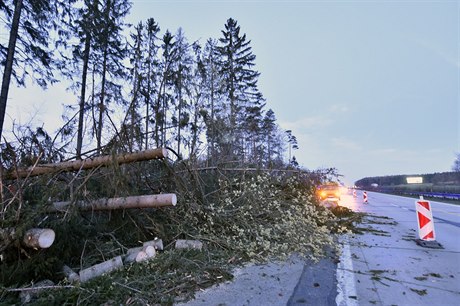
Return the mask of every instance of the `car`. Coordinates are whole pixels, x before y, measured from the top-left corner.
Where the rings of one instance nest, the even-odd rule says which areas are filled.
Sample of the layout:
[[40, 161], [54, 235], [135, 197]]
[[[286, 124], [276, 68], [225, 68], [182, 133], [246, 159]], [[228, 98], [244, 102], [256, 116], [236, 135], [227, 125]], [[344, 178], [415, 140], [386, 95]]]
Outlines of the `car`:
[[341, 196], [341, 190], [339, 185], [338, 184], [334, 184], [330, 183], [332, 184], [327, 184], [321, 185], [317, 187], [317, 196], [320, 201], [339, 201]]

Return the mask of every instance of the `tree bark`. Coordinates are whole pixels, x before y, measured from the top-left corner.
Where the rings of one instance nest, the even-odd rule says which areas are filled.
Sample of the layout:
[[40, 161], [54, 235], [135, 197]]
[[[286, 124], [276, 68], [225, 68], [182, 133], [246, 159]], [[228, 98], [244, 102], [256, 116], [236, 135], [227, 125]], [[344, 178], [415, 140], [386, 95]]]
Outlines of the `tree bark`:
[[91, 279], [102, 275], [102, 274], [111, 272], [123, 266], [123, 264], [121, 256], [118, 256], [112, 259], [93, 266], [86, 269], [81, 270], [79, 274], [81, 283], [85, 282]]
[[77, 159], [81, 159], [81, 153], [83, 141], [83, 132], [85, 103], [87, 75], [89, 59], [90, 51], [91, 34], [87, 30], [85, 41], [85, 47], [83, 59], [83, 63], [81, 95], [80, 99], [79, 110], [79, 118], [78, 125], [77, 142], [76, 155]]
[[203, 246], [203, 244], [201, 241], [195, 240], [184, 240], [178, 239], [177, 241], [176, 239], [175, 248], [178, 249], [192, 249], [201, 250]]
[[14, 56], [18, 32], [23, 0], [17, 0], [13, 16], [10, 33], [9, 41], [8, 45], [7, 58], [3, 75], [1, 90], [0, 95], [0, 140], [2, 135], [4, 120], [6, 109], [8, 94], [11, 78], [12, 71], [14, 60]]
[[[141, 208], [156, 208], [166, 206], [175, 206], [177, 202], [177, 198], [175, 194], [159, 194], [157, 195], [152, 195], [136, 196], [117, 198], [106, 198], [100, 199], [90, 202], [85, 202], [81, 201], [76, 203], [76, 205], [79, 209], [84, 211], [93, 210], [113, 210], [118, 209]], [[65, 202], [55, 202], [49, 210], [51, 212], [65, 211], [67, 209], [73, 204], [70, 200]]]
[[10, 171], [5, 175], [7, 179], [13, 179], [22, 178], [54, 173], [59, 172], [64, 172], [85, 170], [101, 166], [108, 166], [112, 164], [122, 164], [141, 161], [166, 158], [168, 155], [167, 149], [163, 148], [155, 149], [132, 153], [127, 153], [114, 156], [110, 155], [100, 156], [93, 158], [50, 164], [42, 164], [24, 169], [19, 169], [16, 171]]
[[[102, 73], [101, 90], [100, 95], [99, 112], [99, 116], [97, 130], [97, 151], [100, 155], [102, 137], [103, 123], [103, 115], [105, 111], [104, 98], [105, 100], [105, 90], [107, 79], [106, 81], [107, 75], [107, 70], [108, 46], [109, 42], [108, 41], [108, 36], [109, 34], [107, 25], [105, 25], [104, 34], [105, 32], [104, 39], [103, 54]], [[111, 2], [108, 0], [106, 4], [106, 9], [105, 7], [104, 15], [107, 22], [109, 20], [110, 12], [110, 8]]]

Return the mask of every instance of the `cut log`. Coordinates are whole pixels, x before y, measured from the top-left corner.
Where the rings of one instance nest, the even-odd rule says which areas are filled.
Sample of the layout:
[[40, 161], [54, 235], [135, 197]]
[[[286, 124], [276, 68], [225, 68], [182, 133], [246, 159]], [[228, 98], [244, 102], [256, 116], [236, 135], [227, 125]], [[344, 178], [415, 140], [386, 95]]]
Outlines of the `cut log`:
[[[25, 233], [22, 237], [22, 244], [27, 247], [38, 249], [39, 248], [49, 248], [53, 244], [55, 237], [55, 232], [51, 229], [34, 228], [25, 232]], [[0, 229], [0, 250], [6, 248], [11, 243], [16, 240], [21, 240], [21, 237], [17, 237], [16, 232], [14, 228], [7, 228], [5, 229]]]
[[152, 246], [157, 250], [163, 250], [163, 243], [162, 239], [155, 238], [154, 240], [144, 242], [143, 245], [144, 246]]
[[[175, 194], [160, 194], [156, 195], [152, 195], [134, 196], [118, 198], [100, 199], [90, 202], [85, 202], [81, 201], [75, 203], [80, 210], [112, 210], [117, 209], [140, 208], [154, 208], [166, 206], [175, 206], [177, 203], [177, 198]], [[71, 206], [72, 202], [68, 201], [64, 202], [55, 202], [49, 210], [50, 212], [65, 211]]]
[[176, 240], [175, 247], [177, 249], [194, 249], [201, 250], [203, 246], [203, 244], [201, 241], [195, 240], [182, 240], [178, 239], [180, 240]]
[[49, 164], [41, 164], [24, 169], [19, 169], [16, 171], [10, 171], [6, 173], [5, 178], [10, 179], [24, 178], [28, 176], [35, 176], [59, 172], [79, 171], [80, 169], [85, 170], [101, 166], [108, 166], [114, 164], [122, 164], [141, 161], [166, 158], [168, 155], [167, 149], [162, 148], [132, 153], [119, 154], [114, 156], [110, 155], [101, 156], [93, 158]]
[[42, 248], [40, 249], [48, 248], [52, 245], [55, 239], [55, 232], [51, 229], [34, 228], [29, 230], [24, 234], [23, 240], [23, 244], [28, 247], [37, 249]]
[[53, 286], [54, 286], [54, 283], [50, 280], [45, 279], [47, 280], [40, 281], [33, 285], [32, 287], [23, 289], [25, 290], [20, 292], [19, 296], [23, 305], [24, 304], [31, 302], [33, 298], [37, 297], [40, 293], [42, 291], [48, 289], [48, 287]]
[[69, 267], [66, 265], [64, 265], [63, 268], [63, 272], [69, 282], [72, 283], [79, 282], [80, 280], [80, 279], [79, 275], [75, 272]]
[[155, 257], [156, 253], [155, 247], [151, 246], [144, 246], [142, 247], [132, 248], [127, 251], [127, 254], [124, 260], [125, 263], [138, 262], [139, 262]]
[[103, 274], [111, 272], [123, 266], [123, 264], [121, 256], [118, 256], [112, 259], [93, 266], [86, 269], [81, 270], [79, 274], [80, 278], [80, 282], [85, 282], [91, 279], [102, 275]]

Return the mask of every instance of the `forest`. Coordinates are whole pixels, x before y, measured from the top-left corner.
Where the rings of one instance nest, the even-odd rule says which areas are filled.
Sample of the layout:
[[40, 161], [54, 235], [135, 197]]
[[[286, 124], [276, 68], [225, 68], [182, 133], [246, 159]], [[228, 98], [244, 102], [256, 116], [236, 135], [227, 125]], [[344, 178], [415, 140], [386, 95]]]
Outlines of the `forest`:
[[[334, 234], [350, 231], [356, 217], [346, 209], [326, 209], [320, 205], [314, 195], [315, 186], [338, 177], [335, 169], [308, 170], [300, 168], [293, 153], [298, 147], [295, 135], [279, 127], [274, 113], [257, 86], [259, 75], [250, 41], [235, 19], [224, 20], [220, 38], [208, 38], [205, 42], [188, 42], [183, 29], [162, 31], [153, 17], [134, 25], [125, 22], [132, 4], [129, 0], [8, 0], [0, 2], [0, 20], [9, 37], [0, 42], [0, 57], [3, 75], [0, 99], [1, 176], [0, 205], [0, 303], [11, 304], [138, 305], [153, 304], [169, 305], [192, 298], [195, 291], [232, 278], [232, 267], [251, 262], [262, 262], [274, 258], [285, 258], [294, 252], [316, 261], [335, 247]], [[40, 124], [4, 126], [9, 88], [37, 85], [45, 90], [61, 82], [67, 84], [76, 101], [67, 105], [63, 115], [64, 123], [57, 131], [48, 131]]]
[[[402, 194], [408, 192], [419, 192], [456, 193], [460, 193], [460, 171], [453, 171], [451, 172], [446, 172], [422, 174], [402, 175], [394, 175], [374, 177], [367, 177], [359, 180], [354, 184], [360, 188], [362, 188], [385, 192]], [[407, 180], [408, 177], [417, 177], [421, 178], [421, 182], [410, 184]]]
[[[39, 152], [24, 142], [29, 138], [41, 143], [42, 159], [51, 162], [115, 151], [131, 152], [148, 148], [171, 147], [179, 157], [202, 162], [209, 166], [219, 164], [251, 163], [258, 167], [278, 167], [284, 164], [286, 151], [297, 148], [297, 138], [289, 131], [284, 131], [277, 125], [275, 113], [269, 108], [257, 84], [260, 73], [254, 69], [256, 57], [251, 48], [251, 43], [234, 18], [227, 19], [220, 38], [210, 38], [204, 42], [188, 42], [181, 27], [174, 34], [168, 30], [162, 32], [154, 17], [130, 27], [123, 19], [130, 13], [130, 1], [23, 1], [20, 20], [16, 23], [14, 2], [18, 6], [21, 1], [5, 1], [0, 7], [7, 27], [10, 31], [10, 41], [17, 41], [14, 49], [2, 43], [0, 57], [5, 66], [1, 98], [1, 117], [5, 116], [8, 86], [26, 86], [32, 82], [46, 89], [61, 81], [69, 84], [68, 88], [75, 96], [75, 103], [66, 105], [65, 124], [55, 133], [39, 128], [15, 126], [13, 142], [27, 150], [29, 156], [38, 156]], [[289, 156], [288, 162], [295, 162], [295, 157]], [[116, 120], [120, 114], [124, 115], [121, 120]]]

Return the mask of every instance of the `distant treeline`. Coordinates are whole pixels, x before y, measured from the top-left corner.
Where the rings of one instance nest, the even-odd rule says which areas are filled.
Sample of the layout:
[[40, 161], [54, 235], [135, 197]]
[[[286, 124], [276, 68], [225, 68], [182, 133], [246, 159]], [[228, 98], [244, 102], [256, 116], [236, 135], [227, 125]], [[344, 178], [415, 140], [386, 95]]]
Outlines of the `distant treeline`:
[[[454, 172], [446, 172], [426, 174], [406, 175], [393, 175], [383, 176], [367, 177], [359, 180], [355, 182], [355, 185], [361, 188], [369, 188], [378, 186], [378, 188], [389, 187], [408, 187], [413, 188], [417, 186], [425, 188], [429, 187], [442, 186], [460, 186], [460, 171]], [[407, 177], [422, 177], [424, 181], [420, 184], [407, 184]]]

